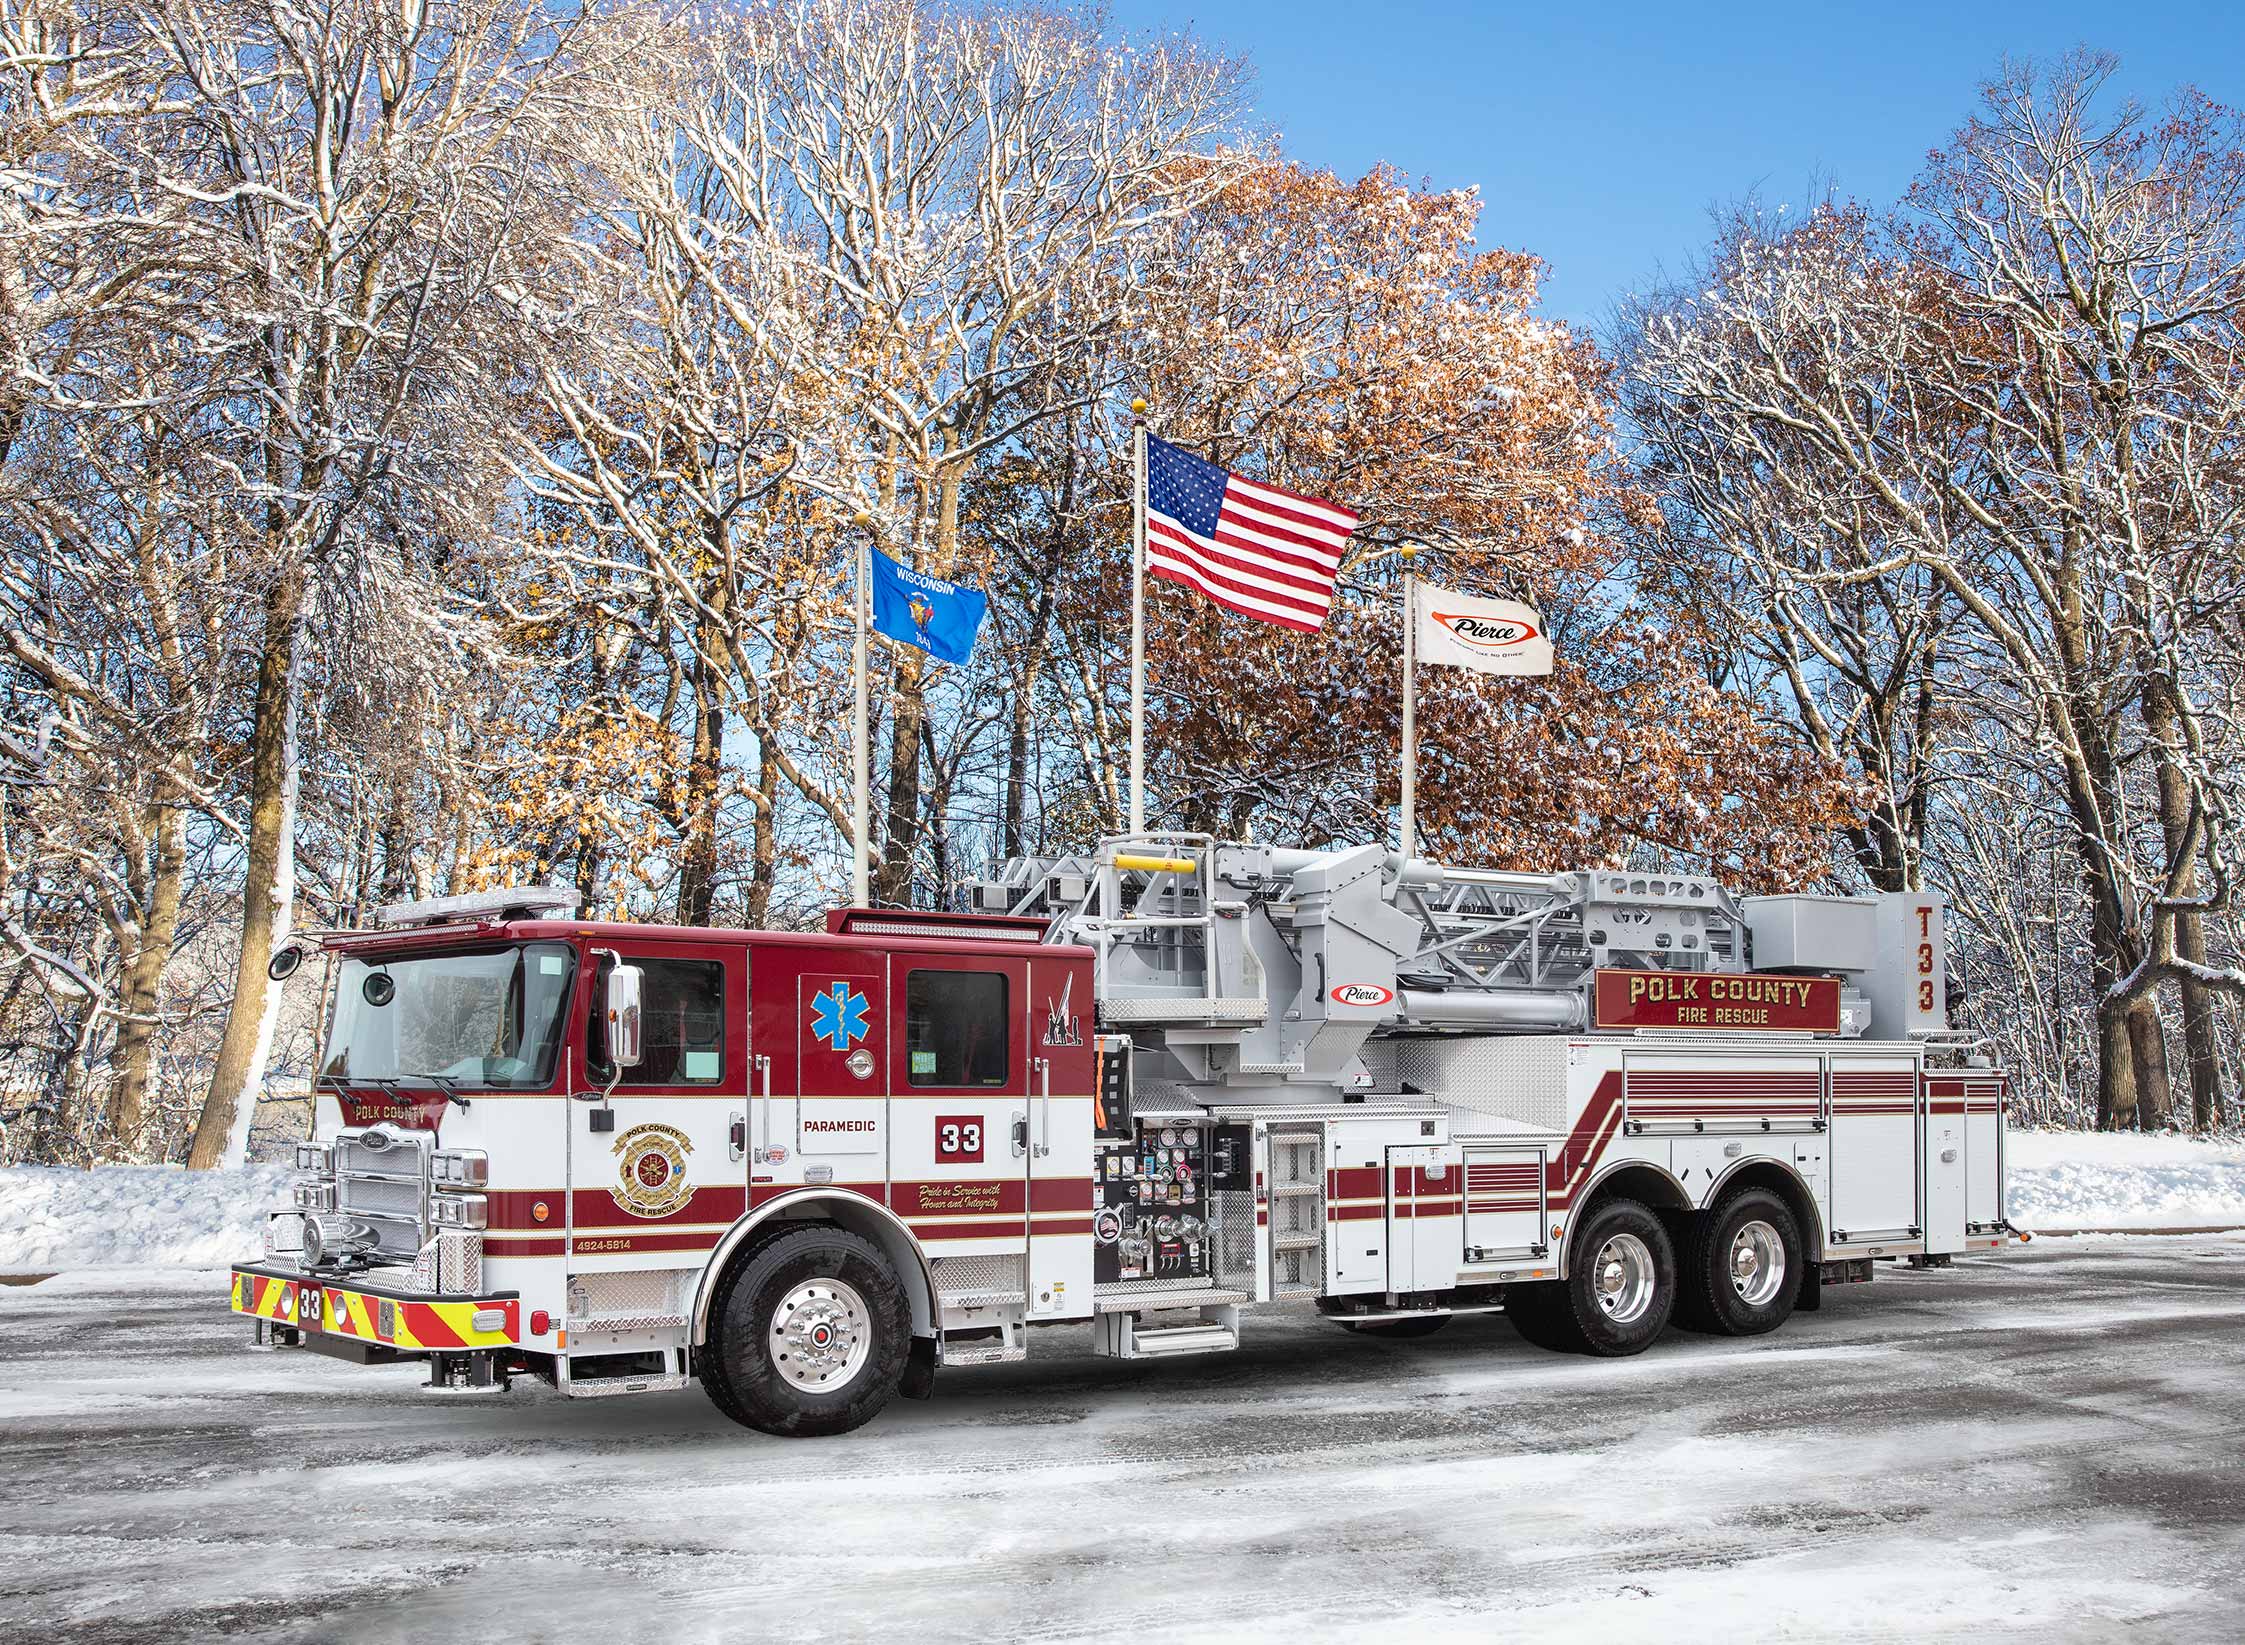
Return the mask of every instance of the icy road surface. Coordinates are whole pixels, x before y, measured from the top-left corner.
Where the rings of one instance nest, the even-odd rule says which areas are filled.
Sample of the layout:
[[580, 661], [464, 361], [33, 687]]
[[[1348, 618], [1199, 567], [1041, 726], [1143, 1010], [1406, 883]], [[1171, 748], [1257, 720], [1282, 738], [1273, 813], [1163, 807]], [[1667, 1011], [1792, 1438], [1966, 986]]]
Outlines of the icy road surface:
[[1038, 1335], [1028, 1365], [945, 1374], [933, 1403], [900, 1403], [868, 1430], [838, 1441], [782, 1443], [729, 1427], [698, 1393], [568, 1404], [527, 1383], [499, 1401], [430, 1402], [411, 1371], [247, 1351], [210, 1275], [69, 1275], [0, 1293], [0, 1640], [155, 1641], [1041, 1639], [2036, 1640], [2236, 1641], [2245, 1627], [2245, 1237], [2043, 1241], [2024, 1254], [1832, 1292], [1826, 1309], [1752, 1343], [1672, 1335], [1641, 1359], [1605, 1364], [1531, 1350], [1499, 1319], [1466, 1320], [1419, 1344], [1359, 1340], [1306, 1314], [1254, 1319], [1239, 1353], [1141, 1366], [1092, 1359], [1081, 1331]]

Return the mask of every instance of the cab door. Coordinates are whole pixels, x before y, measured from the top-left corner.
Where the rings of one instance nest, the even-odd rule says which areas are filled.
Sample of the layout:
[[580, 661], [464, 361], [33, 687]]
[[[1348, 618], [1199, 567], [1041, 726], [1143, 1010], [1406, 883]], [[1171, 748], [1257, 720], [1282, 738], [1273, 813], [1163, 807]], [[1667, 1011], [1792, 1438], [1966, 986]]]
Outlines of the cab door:
[[[745, 1172], [730, 1129], [749, 1083], [745, 1025], [749, 954], [740, 944], [635, 939], [595, 953], [576, 1054], [578, 1100], [567, 1103], [567, 1229], [573, 1299], [580, 1275], [697, 1266], [745, 1207]], [[642, 970], [643, 1055], [638, 1065], [621, 1070], [605, 1103], [596, 1097], [610, 1078], [600, 1011], [601, 980], [617, 959]], [[597, 1313], [601, 1287], [584, 1287]]]
[[754, 1016], [756, 1092], [749, 1105], [749, 1146], [754, 1200], [759, 1204], [793, 1187], [838, 1187], [877, 1200], [886, 1199], [890, 1138], [887, 1108], [889, 1039], [887, 957], [878, 949], [824, 943], [814, 946], [759, 944]]
[[946, 1264], [976, 1276], [972, 1289], [991, 1295], [1025, 1292], [1031, 1135], [1030, 1086], [1032, 1047], [1026, 1028], [1030, 965], [1021, 957], [900, 951], [890, 955], [889, 1070], [892, 1127], [890, 1204], [935, 1261], [941, 1290]]

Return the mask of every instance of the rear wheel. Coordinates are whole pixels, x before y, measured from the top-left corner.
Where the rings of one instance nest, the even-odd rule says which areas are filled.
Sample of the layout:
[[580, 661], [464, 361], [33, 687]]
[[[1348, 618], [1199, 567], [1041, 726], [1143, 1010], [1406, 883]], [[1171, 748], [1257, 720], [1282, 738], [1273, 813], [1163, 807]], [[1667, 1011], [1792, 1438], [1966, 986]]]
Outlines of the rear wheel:
[[1557, 1284], [1534, 1288], [1542, 1293], [1519, 1324], [1523, 1335], [1544, 1345], [1601, 1357], [1621, 1357], [1641, 1352], [1655, 1340], [1668, 1323], [1677, 1295], [1677, 1264], [1673, 1245], [1664, 1224], [1650, 1209], [1632, 1199], [1614, 1199], [1594, 1210], [1580, 1231], [1569, 1276]]
[[1683, 1284], [1686, 1299], [1679, 1309], [1680, 1321], [1698, 1329], [1731, 1336], [1760, 1335], [1776, 1328], [1793, 1312], [1807, 1267], [1796, 1219], [1780, 1197], [1763, 1189], [1745, 1189], [1726, 1198], [1711, 1214], [1701, 1218], [1686, 1257]]
[[1410, 1340], [1430, 1336], [1451, 1323], [1452, 1316], [1445, 1313], [1412, 1318], [1365, 1322], [1337, 1321], [1354, 1334], [1393, 1340]]
[[901, 1285], [878, 1248], [856, 1234], [818, 1225], [782, 1235], [748, 1253], [718, 1304], [705, 1385], [720, 1411], [752, 1428], [784, 1437], [846, 1433], [872, 1419], [896, 1395], [910, 1348], [910, 1311]]

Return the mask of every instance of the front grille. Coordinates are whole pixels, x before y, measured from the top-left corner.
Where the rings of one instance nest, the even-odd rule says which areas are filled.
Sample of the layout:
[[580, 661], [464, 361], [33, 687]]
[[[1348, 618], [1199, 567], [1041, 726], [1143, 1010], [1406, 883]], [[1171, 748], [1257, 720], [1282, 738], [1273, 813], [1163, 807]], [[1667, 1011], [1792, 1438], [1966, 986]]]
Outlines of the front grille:
[[368, 1229], [379, 1242], [372, 1254], [377, 1260], [412, 1262], [431, 1235], [426, 1213], [429, 1190], [431, 1142], [428, 1137], [377, 1126], [339, 1134], [334, 1144], [336, 1213]]

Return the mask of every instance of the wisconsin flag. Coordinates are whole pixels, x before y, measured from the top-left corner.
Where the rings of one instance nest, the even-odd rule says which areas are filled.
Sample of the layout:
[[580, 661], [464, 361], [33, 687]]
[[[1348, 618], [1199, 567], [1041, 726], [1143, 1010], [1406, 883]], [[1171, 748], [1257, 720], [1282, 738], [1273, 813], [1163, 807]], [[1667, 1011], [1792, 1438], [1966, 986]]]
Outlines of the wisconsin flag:
[[984, 593], [914, 571], [876, 549], [869, 551], [872, 628], [889, 639], [919, 648], [944, 661], [958, 665], [967, 663], [988, 604]]
[[1461, 667], [1502, 675], [1546, 675], [1553, 671], [1554, 654], [1539, 614], [1532, 607], [1513, 601], [1465, 596], [1420, 581], [1414, 587], [1416, 660], [1421, 663]]

